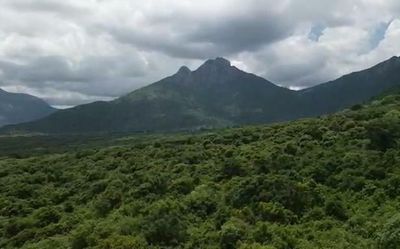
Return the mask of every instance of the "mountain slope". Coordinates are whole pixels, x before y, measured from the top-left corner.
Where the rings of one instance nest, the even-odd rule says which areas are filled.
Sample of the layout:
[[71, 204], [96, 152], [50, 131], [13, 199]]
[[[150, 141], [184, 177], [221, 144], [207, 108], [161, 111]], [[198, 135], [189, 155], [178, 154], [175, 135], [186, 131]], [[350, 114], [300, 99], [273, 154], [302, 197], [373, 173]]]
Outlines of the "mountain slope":
[[290, 101], [295, 95], [294, 91], [279, 87], [264, 79], [252, 74], [246, 73], [230, 65], [230, 61], [220, 58], [206, 62], [195, 71], [191, 72], [188, 68], [182, 67], [176, 74], [110, 102], [98, 102], [60, 111], [41, 120], [21, 125], [8, 127], [7, 130], [18, 130], [59, 133], [101, 132], [114, 131], [122, 132], [131, 131], [156, 131], [195, 129], [203, 127], [220, 127], [234, 124], [268, 122], [286, 120], [292, 118], [281, 114], [286, 113], [293, 107]]
[[[355, 72], [344, 76], [338, 79], [303, 90], [299, 92], [306, 106], [313, 106], [308, 113], [304, 114], [307, 116], [312, 116], [334, 112], [342, 109], [365, 101], [386, 91], [400, 86], [400, 57], [395, 56], [388, 60], [378, 64], [368, 69], [359, 72]], [[318, 105], [313, 105], [313, 103], [318, 103]]]
[[172, 131], [197, 129], [205, 127], [211, 128], [235, 125], [280, 122], [305, 117], [309, 117], [332, 113], [337, 111], [368, 100], [372, 97], [400, 85], [400, 58], [394, 57], [389, 60], [381, 63], [369, 69], [344, 76], [336, 80], [297, 92], [276, 85], [258, 76], [244, 72], [231, 65], [229, 61], [222, 58], [207, 61], [195, 71], [191, 71], [186, 67], [182, 67], [176, 74], [110, 102], [96, 102], [66, 110], [62, 110], [38, 121], [7, 127], [2, 130], [8, 132], [21, 131], [25, 132], [68, 133], [135, 132], [150, 131]]
[[42, 118], [54, 112], [56, 110], [50, 106], [42, 100], [33, 96], [25, 94], [10, 93], [0, 89], [0, 126], [11, 124], [15, 124], [24, 122], [28, 122], [34, 120]]

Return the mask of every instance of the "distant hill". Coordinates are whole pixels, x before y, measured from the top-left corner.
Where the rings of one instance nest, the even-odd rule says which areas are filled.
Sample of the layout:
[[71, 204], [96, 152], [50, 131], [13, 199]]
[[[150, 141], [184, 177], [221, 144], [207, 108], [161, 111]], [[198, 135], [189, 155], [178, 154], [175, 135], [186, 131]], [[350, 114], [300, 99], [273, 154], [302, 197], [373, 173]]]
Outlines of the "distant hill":
[[392, 58], [376, 65], [371, 68], [358, 72], [351, 73], [333, 81], [325, 83], [300, 91], [299, 93], [304, 101], [306, 106], [310, 106], [309, 112], [305, 112], [306, 116], [313, 116], [316, 114], [332, 113], [355, 104], [369, 100], [371, 98], [389, 90], [400, 87], [400, 57], [392, 57]]
[[177, 73], [169, 77], [110, 102], [97, 102], [65, 110], [61, 110], [40, 120], [28, 123], [6, 127], [3, 131], [10, 132], [18, 131], [27, 132], [62, 133], [91, 133], [118, 132], [173, 131], [220, 127], [246, 124], [269, 123], [328, 114], [367, 100], [389, 89], [400, 85], [400, 58], [394, 57], [389, 60], [363, 71], [350, 74], [333, 81], [300, 91], [294, 91], [275, 85], [267, 80], [252, 74], [246, 73], [231, 65], [226, 59], [220, 58], [207, 61], [193, 72], [186, 67], [181, 67]]
[[50, 106], [42, 100], [33, 96], [25, 94], [14, 93], [10, 93], [0, 89], [0, 126], [11, 124], [15, 124], [20, 123], [27, 122], [42, 118], [52, 113], [56, 110]]

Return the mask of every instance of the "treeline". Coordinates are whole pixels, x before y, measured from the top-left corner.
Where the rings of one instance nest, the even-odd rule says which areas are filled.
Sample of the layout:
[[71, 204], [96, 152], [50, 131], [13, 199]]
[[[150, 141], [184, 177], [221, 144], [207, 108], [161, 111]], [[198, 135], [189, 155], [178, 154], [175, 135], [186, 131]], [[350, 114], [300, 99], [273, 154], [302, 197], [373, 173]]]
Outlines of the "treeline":
[[152, 139], [147, 142], [143, 139], [118, 146], [88, 149], [60, 154], [37, 155], [22, 159], [7, 157], [0, 160], [0, 248], [69, 248], [76, 249], [87, 248], [106, 249], [159, 248], [287, 249], [296, 248], [380, 248], [391, 249], [400, 248], [400, 95], [390, 95], [365, 106], [359, 105], [335, 115], [269, 126], [260, 126], [229, 129], [201, 135]]

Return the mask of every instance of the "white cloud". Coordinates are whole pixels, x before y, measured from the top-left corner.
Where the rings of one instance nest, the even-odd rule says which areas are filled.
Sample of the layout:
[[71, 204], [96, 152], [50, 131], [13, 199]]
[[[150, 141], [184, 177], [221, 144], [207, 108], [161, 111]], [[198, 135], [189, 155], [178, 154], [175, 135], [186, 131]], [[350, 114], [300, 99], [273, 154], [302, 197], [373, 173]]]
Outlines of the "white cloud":
[[358, 71], [372, 66], [395, 55], [400, 55], [400, 19], [394, 19], [388, 27], [384, 36], [377, 46], [371, 50], [370, 37], [372, 27], [340, 26], [326, 27], [317, 41], [310, 39], [306, 32], [301, 32], [276, 43], [266, 47], [256, 53], [242, 53], [238, 56], [242, 62], [248, 63], [247, 67], [281, 85], [296, 89], [310, 86], [330, 80], [331, 80], [354, 71]]
[[[1, 0], [0, 5], [0, 86], [6, 86], [10, 90], [27, 92], [43, 97], [53, 105], [73, 105], [100, 99], [110, 99], [174, 73], [183, 63], [194, 69], [206, 58], [220, 56], [228, 57], [241, 68], [262, 75], [278, 84], [295, 88], [308, 86], [338, 77], [342, 74], [367, 67], [394, 55], [399, 55], [400, 33], [400, 2], [396, 0], [336, 0], [286, 0], [282, 1], [262, 0], [205, 0], [201, 1], [185, 0], [85, 0], [59, 0]], [[390, 22], [384, 36], [377, 38], [377, 26]], [[321, 29], [318, 39], [310, 39], [310, 32], [314, 26]], [[371, 40], [378, 43], [372, 45]]]

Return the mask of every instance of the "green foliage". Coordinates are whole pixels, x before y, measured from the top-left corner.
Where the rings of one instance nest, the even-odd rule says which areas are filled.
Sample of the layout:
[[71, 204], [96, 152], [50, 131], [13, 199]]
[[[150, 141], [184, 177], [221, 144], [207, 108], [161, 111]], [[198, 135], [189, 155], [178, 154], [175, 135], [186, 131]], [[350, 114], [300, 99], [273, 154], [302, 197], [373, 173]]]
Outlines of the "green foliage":
[[177, 245], [185, 240], [186, 234], [186, 225], [184, 220], [182, 220], [182, 207], [179, 203], [174, 200], [167, 199], [155, 202], [149, 208], [148, 212], [143, 219], [142, 230], [149, 244], [161, 245], [168, 246], [172, 246]]
[[205, 218], [213, 213], [217, 210], [218, 201], [219, 199], [218, 195], [218, 191], [215, 186], [199, 185], [189, 194], [187, 195], [186, 200], [186, 204], [190, 211], [195, 214], [201, 217]]
[[129, 236], [113, 235], [108, 238], [100, 243], [101, 244], [96, 247], [96, 249], [140, 249], [147, 248], [148, 246], [146, 242], [143, 238], [131, 236]]
[[395, 249], [399, 248], [400, 242], [400, 215], [395, 215], [397, 216], [392, 217], [384, 226], [380, 234], [379, 235], [379, 248], [384, 249]]
[[36, 222], [35, 222], [37, 226], [42, 227], [46, 226], [52, 223], [56, 223], [61, 219], [60, 212], [53, 207], [43, 207], [34, 212], [33, 216], [36, 220]]
[[236, 248], [237, 243], [242, 239], [243, 239], [246, 233], [246, 225], [242, 220], [238, 219], [231, 219], [224, 224], [222, 225], [220, 233], [220, 247], [223, 249], [232, 249]]
[[101, 216], [105, 216], [106, 215], [113, 209], [119, 206], [121, 202], [122, 194], [118, 192], [120, 191], [107, 190], [106, 192], [100, 194], [96, 199], [94, 203], [94, 210], [95, 208], [97, 214]]
[[[345, 248], [398, 248], [400, 235], [400, 220], [398, 213], [400, 206], [400, 130], [399, 123], [400, 97], [385, 97], [367, 105], [330, 116], [281, 124], [220, 130], [194, 135], [168, 135], [137, 136], [111, 139], [104, 137], [104, 145], [99, 137], [96, 144], [77, 150], [61, 146], [52, 148], [62, 153], [25, 154], [23, 159], [4, 155], [0, 160], [0, 248], [20, 248], [37, 249], [41, 248], [104, 249], [147, 248], [154, 249], [185, 248], [297, 249], [322, 248], [340, 249]], [[25, 139], [27, 148], [33, 144], [34, 137]], [[24, 138], [19, 138], [18, 142], [24, 147]]]
[[333, 217], [338, 219], [343, 220], [347, 219], [346, 209], [345, 208], [342, 202], [342, 201], [336, 199], [334, 200], [327, 201], [327, 202], [325, 205], [325, 210], [326, 214]]

